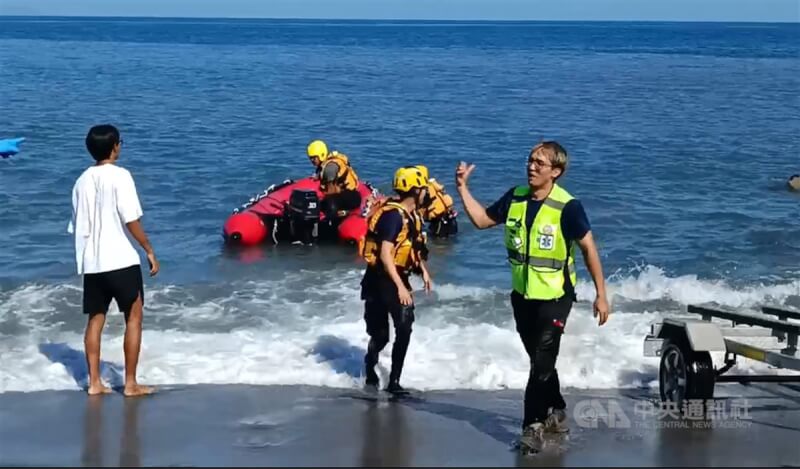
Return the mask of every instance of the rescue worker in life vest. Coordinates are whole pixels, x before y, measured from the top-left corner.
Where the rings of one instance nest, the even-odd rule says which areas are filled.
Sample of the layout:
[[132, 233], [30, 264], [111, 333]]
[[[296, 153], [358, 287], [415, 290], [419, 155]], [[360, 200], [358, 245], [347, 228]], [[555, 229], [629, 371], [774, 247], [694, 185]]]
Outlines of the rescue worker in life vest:
[[456, 234], [458, 230], [456, 217], [457, 213], [455, 209], [452, 197], [444, 191], [444, 186], [435, 179], [429, 177], [428, 167], [422, 165], [415, 166], [420, 170], [428, 181], [427, 194], [426, 198], [419, 210], [419, 212], [428, 226], [428, 231], [431, 236], [445, 238]]
[[335, 151], [329, 152], [326, 143], [321, 140], [315, 140], [308, 145], [307, 154], [310, 160], [315, 167], [315, 175], [320, 181], [320, 189], [323, 194], [320, 209], [331, 219], [336, 219], [344, 216], [350, 211], [361, 206], [361, 195], [358, 191], [359, 180], [357, 174], [350, 165], [347, 155]]
[[307, 147], [307, 155], [314, 168], [314, 177], [319, 179], [321, 170], [322, 162], [328, 157], [328, 148], [324, 141], [320, 140], [313, 140]]
[[386, 391], [394, 393], [404, 393], [404, 389], [399, 383], [414, 321], [414, 303], [408, 276], [413, 273], [422, 275], [425, 291], [431, 291], [431, 278], [425, 262], [427, 255], [422, 220], [417, 210], [426, 195], [428, 181], [416, 167], [401, 167], [395, 173], [393, 187], [398, 196], [385, 200], [368, 219], [368, 231], [363, 249], [363, 256], [367, 264], [361, 283], [361, 297], [365, 302], [364, 318], [370, 339], [365, 359], [366, 386], [379, 386], [379, 378], [374, 369], [378, 362], [379, 354], [389, 341], [389, 316], [391, 316], [395, 332], [390, 376]]
[[608, 320], [609, 309], [601, 263], [588, 220], [581, 203], [556, 182], [567, 169], [568, 157], [566, 150], [555, 141], [545, 141], [533, 147], [527, 159], [527, 184], [513, 187], [487, 209], [470, 194], [467, 182], [476, 165], [462, 162], [457, 166], [455, 178], [457, 189], [469, 218], [478, 229], [485, 229], [500, 224], [504, 226], [504, 239], [512, 280], [511, 302], [517, 331], [530, 358], [531, 369], [525, 393], [523, 431], [519, 446], [523, 452], [536, 452], [540, 448], [544, 432], [568, 432], [564, 402], [555, 366], [562, 334], [574, 300], [577, 277], [574, 262], [574, 244], [578, 245], [597, 292], [592, 311], [601, 326]]

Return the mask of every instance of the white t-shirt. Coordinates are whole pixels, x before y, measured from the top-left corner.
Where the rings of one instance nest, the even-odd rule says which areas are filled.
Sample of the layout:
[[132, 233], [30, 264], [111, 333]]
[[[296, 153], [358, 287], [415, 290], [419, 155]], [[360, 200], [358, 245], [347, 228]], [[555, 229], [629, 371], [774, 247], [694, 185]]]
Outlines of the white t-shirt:
[[72, 193], [72, 217], [67, 230], [75, 235], [75, 252], [78, 274], [106, 272], [140, 264], [140, 257], [127, 235], [125, 224], [140, 218], [143, 214], [133, 179], [128, 170], [113, 164], [88, 167], [76, 181]]

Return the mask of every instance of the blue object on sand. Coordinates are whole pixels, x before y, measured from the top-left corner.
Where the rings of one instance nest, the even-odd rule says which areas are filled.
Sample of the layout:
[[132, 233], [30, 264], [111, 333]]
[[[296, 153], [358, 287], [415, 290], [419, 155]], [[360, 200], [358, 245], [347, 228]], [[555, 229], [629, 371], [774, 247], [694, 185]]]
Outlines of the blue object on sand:
[[0, 139], [0, 155], [3, 158], [7, 158], [13, 155], [16, 155], [19, 151], [19, 144], [25, 140], [24, 136], [19, 138], [9, 139]]

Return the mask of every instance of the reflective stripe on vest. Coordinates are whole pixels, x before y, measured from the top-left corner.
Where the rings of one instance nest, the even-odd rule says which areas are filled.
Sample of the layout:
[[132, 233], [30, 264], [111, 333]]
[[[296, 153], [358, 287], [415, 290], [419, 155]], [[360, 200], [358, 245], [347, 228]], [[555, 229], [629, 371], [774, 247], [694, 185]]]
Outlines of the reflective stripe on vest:
[[[527, 259], [527, 264], [533, 267], [537, 267], [557, 269], [563, 269], [565, 264], [564, 261], [550, 258], [536, 257], [531, 257]], [[524, 264], [526, 261], [524, 254], [508, 249], [508, 258]], [[574, 260], [570, 257], [570, 266]]]
[[573, 246], [568, 246], [561, 229], [561, 217], [563, 209], [573, 197], [556, 183], [547, 198], [542, 203], [534, 219], [529, 232], [526, 225], [528, 208], [530, 199], [530, 187], [524, 186], [515, 188], [511, 205], [507, 216], [504, 235], [508, 258], [512, 272], [512, 288], [527, 299], [551, 300], [559, 298], [565, 294], [564, 268], [568, 269], [571, 283], [576, 286], [577, 280], [574, 267]]

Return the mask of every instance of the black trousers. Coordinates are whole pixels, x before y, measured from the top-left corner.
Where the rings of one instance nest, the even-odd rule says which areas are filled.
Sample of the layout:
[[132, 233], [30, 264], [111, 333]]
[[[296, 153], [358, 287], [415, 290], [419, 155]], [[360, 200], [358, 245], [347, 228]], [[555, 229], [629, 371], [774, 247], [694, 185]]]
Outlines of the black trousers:
[[[378, 362], [379, 354], [389, 342], [389, 317], [391, 316], [395, 332], [395, 339], [392, 350], [392, 360], [390, 376], [390, 382], [399, 382], [412, 330], [412, 325], [415, 319], [414, 312], [414, 305], [402, 305], [399, 300], [396, 286], [388, 277], [375, 268], [369, 268], [362, 283], [362, 297], [365, 301], [364, 306], [364, 317], [366, 324], [366, 330], [370, 339], [364, 360], [366, 368], [373, 368]], [[404, 284], [410, 291], [410, 285], [407, 276], [400, 275]]]
[[356, 209], [361, 205], [361, 194], [356, 190], [344, 190], [339, 193], [326, 195], [320, 203], [320, 210], [330, 218], [336, 218], [336, 212], [340, 210], [344, 210], [348, 211]]
[[525, 392], [523, 428], [535, 422], [542, 422], [546, 419], [549, 408], [566, 409], [566, 404], [561, 393], [557, 371], [555, 367], [560, 346], [560, 340], [573, 303], [572, 295], [566, 295], [556, 300], [545, 301], [541, 300], [527, 300], [517, 293], [512, 291], [511, 300], [517, 330], [530, 359], [531, 367]]

